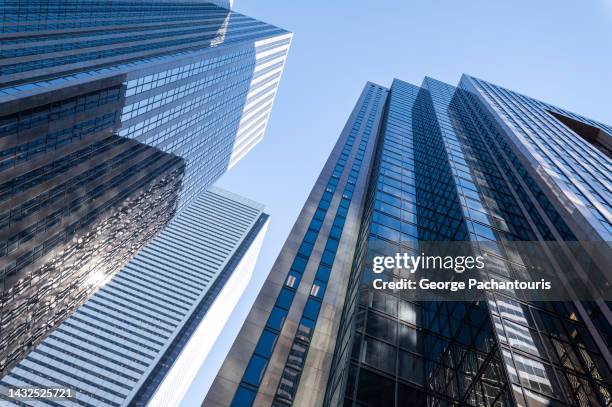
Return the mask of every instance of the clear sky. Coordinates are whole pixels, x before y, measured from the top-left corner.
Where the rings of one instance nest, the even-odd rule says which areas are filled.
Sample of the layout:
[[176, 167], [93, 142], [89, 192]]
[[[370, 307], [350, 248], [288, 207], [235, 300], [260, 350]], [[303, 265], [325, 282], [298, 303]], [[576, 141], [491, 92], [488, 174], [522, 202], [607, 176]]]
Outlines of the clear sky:
[[263, 278], [267, 275], [366, 81], [372, 81], [388, 87], [394, 77], [419, 85], [425, 75], [456, 85], [463, 72], [607, 123], [612, 123], [612, 0], [369, 0], [235, 0], [234, 10], [292, 31], [294, 38], [265, 139], [219, 181], [217, 185], [265, 204], [272, 221], [255, 271]]

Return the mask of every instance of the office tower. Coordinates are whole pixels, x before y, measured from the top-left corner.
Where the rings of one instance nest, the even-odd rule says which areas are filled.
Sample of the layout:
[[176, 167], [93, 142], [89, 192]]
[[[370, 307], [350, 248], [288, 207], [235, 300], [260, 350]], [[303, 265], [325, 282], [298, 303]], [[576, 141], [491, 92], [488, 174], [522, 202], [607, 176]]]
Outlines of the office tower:
[[[0, 386], [7, 388], [11, 386], [70, 387], [76, 391], [76, 402], [97, 406], [146, 405], [167, 407], [180, 404], [200, 368], [216, 372], [221, 362], [210, 361], [223, 355], [224, 343], [231, 344], [231, 338], [220, 335], [228, 319], [244, 319], [248, 310], [235, 308], [251, 278], [255, 263], [269, 222], [262, 205], [212, 186], [179, 215], [128, 264], [55, 330], [0, 381]], [[197, 380], [198, 388], [207, 384]]]
[[[467, 243], [488, 256], [484, 275], [498, 281], [530, 278], [522, 253], [512, 252], [512, 241], [536, 245], [554, 268], [576, 250], [576, 245], [607, 249], [599, 259], [610, 256], [610, 149], [611, 127], [464, 74], [457, 88], [427, 77], [419, 87], [396, 79], [389, 90], [368, 82], [307, 201], [203, 405], [209, 406], [453, 406], [606, 406], [612, 404], [611, 346], [609, 269], [596, 262], [591, 277], [604, 296], [544, 302], [524, 299], [511, 290], [486, 292], [470, 301], [446, 301], [438, 297], [417, 298], [407, 290], [374, 290], [374, 277], [394, 281], [407, 276], [396, 268], [374, 275], [369, 256], [373, 253], [409, 253], [427, 242]], [[545, 242], [559, 246], [552, 256]]]
[[232, 6], [233, 0], [211, 0], [210, 2], [220, 7], [228, 9], [232, 9]]
[[110, 1], [3, 0], [0, 21], [0, 292], [0, 377], [75, 309], [107, 278], [117, 271], [173, 217], [248, 152], [263, 136], [292, 35], [275, 27], [203, 1]]

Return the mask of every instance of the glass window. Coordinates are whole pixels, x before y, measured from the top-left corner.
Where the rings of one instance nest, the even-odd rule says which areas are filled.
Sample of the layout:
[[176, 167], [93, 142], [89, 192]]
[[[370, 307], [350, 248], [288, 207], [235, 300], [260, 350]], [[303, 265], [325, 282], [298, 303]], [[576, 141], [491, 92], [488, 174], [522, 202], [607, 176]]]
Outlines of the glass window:
[[261, 380], [267, 364], [267, 359], [256, 355], [253, 355], [247, 367], [243, 377], [243, 381], [254, 386], [259, 386]]
[[240, 407], [250, 405], [252, 405], [254, 401], [256, 393], [252, 390], [246, 388], [240, 385], [232, 402], [231, 407]]
[[267, 325], [268, 326], [279, 331], [281, 330], [283, 324], [286, 317], [287, 317], [288, 311], [281, 308], [277, 306], [275, 306], [272, 311], [268, 320]]
[[395, 405], [395, 383], [391, 380], [365, 369], [361, 369], [359, 373], [357, 396], [357, 400], [369, 406], [391, 406]]
[[377, 290], [372, 291], [372, 300], [371, 305], [372, 307], [390, 315], [395, 316], [397, 315], [397, 298], [393, 296]]
[[326, 283], [320, 280], [315, 280], [311, 289], [310, 295], [317, 298], [322, 299], [324, 295], [326, 287]]
[[323, 281], [328, 281], [331, 273], [331, 268], [327, 266], [321, 264], [318, 268], [316, 275], [316, 278]]
[[313, 243], [316, 241], [317, 237], [317, 233], [311, 230], [308, 230], [304, 238], [304, 241], [309, 243]]
[[296, 333], [296, 337], [304, 342], [309, 342], [314, 330], [315, 326], [315, 321], [311, 320], [307, 318], [302, 317]]
[[259, 355], [268, 358], [272, 355], [273, 349], [277, 339], [278, 335], [266, 329], [265, 328], [261, 335], [255, 351]]
[[399, 375], [405, 379], [412, 382], [419, 384], [424, 384], [424, 367], [423, 360], [419, 357], [413, 354], [404, 351], [400, 351], [399, 366]]
[[418, 337], [416, 329], [402, 324], [400, 324], [399, 335], [399, 343], [401, 347], [413, 351], [418, 352], [419, 350], [418, 341]]
[[333, 262], [335, 257], [335, 253], [331, 251], [327, 250], [325, 250], [321, 258], [321, 262], [327, 265], [333, 265]]
[[412, 303], [404, 301], [400, 301], [399, 306], [399, 318], [404, 321], [410, 323], [416, 324], [416, 317], [417, 313], [416, 309], [416, 305]]
[[391, 374], [395, 374], [396, 354], [395, 347], [380, 341], [366, 337], [363, 355], [363, 362], [375, 368]]
[[[423, 406], [428, 405], [427, 398], [425, 394], [421, 391], [406, 385], [400, 383], [398, 387], [398, 406]], [[438, 404], [432, 404], [435, 405], [445, 405], [441, 402]]]
[[302, 274], [306, 266], [308, 259], [300, 256], [296, 256], [296, 257], [290, 270], [294, 270]]
[[324, 219], [326, 211], [321, 209], [317, 209], [314, 215], [314, 219], [323, 221], [322, 220]]
[[313, 245], [312, 244], [305, 241], [301, 243], [301, 245], [298, 252], [301, 255], [306, 257], [310, 256], [311, 253], [313, 249]]
[[324, 247], [328, 250], [333, 251], [335, 252], [337, 250], [339, 242], [338, 240], [331, 238], [327, 240], [326, 247]]
[[367, 318], [366, 332], [368, 334], [387, 341], [394, 343], [396, 339], [397, 322], [376, 314], [373, 312], [369, 312]]
[[341, 236], [342, 232], [342, 228], [337, 226], [333, 226], [330, 231], [330, 232], [329, 236], [339, 240]]
[[286, 280], [285, 285], [292, 288], [297, 289], [301, 279], [301, 274], [299, 274], [293, 271], [290, 271], [288, 275]]
[[290, 307], [295, 294], [295, 292], [285, 287], [283, 287], [283, 288], [279, 294], [276, 303], [276, 305], [280, 307], [288, 310]]
[[312, 320], [315, 321], [317, 320], [318, 314], [321, 306], [320, 302], [314, 299], [310, 298], [307, 302], [305, 306], [303, 316]]

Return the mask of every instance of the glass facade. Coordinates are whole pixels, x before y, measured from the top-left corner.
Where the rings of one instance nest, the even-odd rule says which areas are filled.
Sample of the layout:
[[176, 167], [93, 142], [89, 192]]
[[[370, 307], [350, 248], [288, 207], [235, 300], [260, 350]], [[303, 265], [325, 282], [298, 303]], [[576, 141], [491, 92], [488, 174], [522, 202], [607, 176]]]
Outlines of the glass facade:
[[[514, 291], [487, 291], [474, 301], [418, 301], [406, 291], [375, 290], [371, 283], [374, 277], [394, 281], [410, 276], [399, 268], [374, 275], [368, 262], [369, 252], [410, 253], [426, 242], [470, 242], [476, 253], [487, 255], [486, 277], [499, 281], [530, 278], [525, 261], [513, 251], [512, 242], [556, 242], [562, 250], [554, 255], [542, 245], [541, 254], [554, 269], [576, 255], [570, 242], [610, 242], [612, 192], [608, 180], [612, 166], [607, 145], [611, 127], [466, 75], [456, 87], [427, 77], [419, 87], [395, 79], [386, 98], [375, 147], [371, 152], [371, 169], [362, 181], [364, 190], [360, 212], [339, 230], [325, 229], [323, 240], [337, 233], [354, 244], [346, 257], [329, 257], [325, 275], [337, 277], [345, 290], [322, 290], [319, 275], [295, 274], [290, 267], [284, 273], [275, 265], [268, 280], [279, 281], [282, 273], [290, 283], [308, 280], [309, 299], [303, 304], [288, 301], [283, 287], [271, 308], [269, 300], [257, 299], [252, 323], [274, 317], [278, 306], [294, 323], [293, 330], [281, 326], [275, 335], [264, 326], [257, 342], [237, 339], [235, 348], [252, 356], [226, 362], [233, 367], [240, 366], [241, 378], [222, 370], [207, 398], [218, 405], [331, 406], [612, 406], [611, 303], [603, 301], [528, 301]], [[336, 315], [335, 324], [319, 326], [316, 316], [321, 312], [307, 301], [324, 291], [323, 302], [337, 296], [328, 312]], [[303, 248], [293, 234], [306, 214], [301, 214], [277, 262], [288, 264], [285, 254]], [[591, 276], [595, 284], [606, 285], [606, 271]], [[327, 352], [309, 353], [311, 343], [322, 344]], [[323, 184], [320, 177], [311, 194], [316, 195]], [[297, 265], [309, 272], [307, 259]], [[298, 227], [302, 241], [311, 238]], [[234, 388], [231, 401], [223, 394]]]
[[[426, 78], [420, 88], [397, 80], [392, 84], [382, 145], [368, 195], [368, 209], [362, 220], [361, 257], [356, 257], [335, 354], [325, 401], [327, 405], [386, 406], [414, 405], [529, 406], [559, 405], [604, 406], [612, 404], [608, 343], [604, 341], [610, 330], [609, 320], [596, 329], [582, 303], [565, 302], [527, 303], [508, 292], [489, 292], [479, 302], [418, 302], [406, 300], [399, 291], [396, 295], [371, 289], [371, 272], [365, 265], [363, 255], [369, 246], [396, 245], [390, 252], [406, 251], [399, 246], [404, 241], [446, 241], [463, 240], [485, 242], [496, 250], [486, 253], [496, 266], [487, 270], [493, 279], [502, 280], [525, 275], [524, 265], [514, 257], [505, 242], [528, 241], [576, 240], [574, 233], [524, 167], [492, 115], [475, 93]], [[466, 76], [461, 83], [471, 82], [476, 80]], [[390, 280], [402, 277], [395, 274], [387, 276]], [[601, 159], [601, 153], [588, 151]]]
[[[248, 152], [263, 137], [290, 43], [291, 33], [207, 2], [189, 2], [6, 0], [0, 12], [0, 224], [0, 375], [4, 374], [105, 281], [129, 261], [159, 230]], [[104, 236], [121, 236], [121, 243]]]
[[[246, 368], [233, 392], [219, 391], [222, 378], [237, 375], [231, 361], [227, 361], [203, 404], [243, 406], [272, 403], [283, 405], [292, 404], [302, 373], [307, 369], [304, 363], [308, 355], [317, 354], [323, 348], [311, 337], [318, 327], [328, 325], [330, 304], [323, 298], [339, 289], [340, 276], [332, 274], [332, 267], [337, 260], [346, 256], [345, 250], [354, 246], [355, 238], [348, 230], [359, 212], [363, 199], [363, 180], [367, 179], [377, 132], [381, 119], [387, 91], [378, 85], [367, 84], [332, 154], [317, 182], [317, 192], [311, 195], [300, 217], [302, 224], [295, 227], [290, 236], [291, 246], [284, 248], [272, 274], [283, 279], [272, 282], [269, 278], [256, 302], [266, 301], [271, 307], [264, 314], [256, 310], [249, 315], [246, 325], [257, 324], [257, 333], [249, 331], [249, 337], [243, 336], [252, 346]], [[276, 388], [266, 387], [268, 394], [264, 395], [265, 399], [256, 401], [257, 394], [262, 388], [262, 379], [267, 374], [274, 374], [279, 380]], [[288, 352], [282, 356], [276, 351], [281, 343], [291, 343]], [[290, 316], [290, 310], [297, 313]]]
[[[239, 298], [242, 285], [236, 286], [234, 280], [249, 280], [254, 263], [242, 264], [250, 256], [256, 258], [268, 223], [268, 216], [261, 205], [218, 188], [211, 188], [179, 215], [127, 265], [30, 353], [0, 381], [0, 387], [21, 386], [66, 386], [75, 390], [76, 398], [67, 405], [116, 406], [127, 405], [144, 406], [153, 399], [158, 405], [171, 406], [172, 402], [162, 403], [154, 397], [161, 384], [172, 376], [173, 369], [180, 369], [180, 381], [172, 380], [174, 403], [178, 404], [180, 383], [187, 389], [201, 365], [212, 369], [200, 355], [189, 350], [189, 342], [203, 329], [209, 338], [232, 314], [232, 304], [225, 302], [222, 310], [212, 308], [212, 303], [222, 295]], [[181, 359], [189, 358], [195, 365], [195, 371], [188, 371]], [[205, 341], [198, 340], [199, 348], [206, 347]], [[220, 351], [213, 346], [205, 354]], [[214, 327], [208, 318], [216, 318]]]

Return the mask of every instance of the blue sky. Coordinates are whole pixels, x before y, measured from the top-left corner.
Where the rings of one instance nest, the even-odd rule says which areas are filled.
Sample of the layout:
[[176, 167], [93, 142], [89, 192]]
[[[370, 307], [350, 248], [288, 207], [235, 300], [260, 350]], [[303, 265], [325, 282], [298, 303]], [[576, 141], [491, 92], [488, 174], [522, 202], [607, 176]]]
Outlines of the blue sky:
[[346, 0], [310, 1], [288, 0], [235, 0], [234, 10], [292, 31], [294, 38], [265, 139], [219, 181], [217, 185], [265, 204], [271, 217], [271, 225], [255, 271], [262, 279], [267, 275], [366, 81], [371, 81], [388, 86], [394, 77], [419, 85], [425, 75], [453, 84], [457, 83], [463, 72], [607, 123], [612, 123], [612, 0], [529, 0], [496, 1], [486, 0]]

